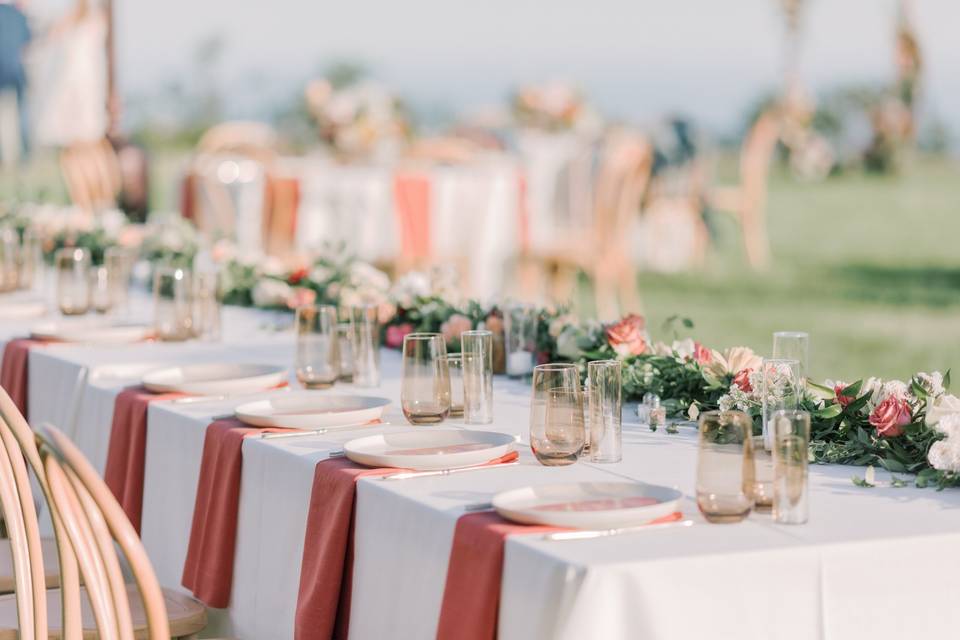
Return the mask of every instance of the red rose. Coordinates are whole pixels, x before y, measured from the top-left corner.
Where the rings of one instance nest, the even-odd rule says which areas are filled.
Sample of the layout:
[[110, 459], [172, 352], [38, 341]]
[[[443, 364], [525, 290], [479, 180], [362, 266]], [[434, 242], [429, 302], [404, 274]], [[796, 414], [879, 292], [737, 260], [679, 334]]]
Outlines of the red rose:
[[703, 365], [709, 363], [712, 359], [712, 355], [710, 350], [700, 343], [695, 341], [694, 346], [693, 358], [698, 364]]
[[739, 371], [733, 378], [733, 382], [742, 392], [749, 393], [753, 391], [749, 378], [753, 370], [750, 368], [746, 368]]
[[388, 348], [398, 349], [402, 346], [404, 338], [407, 334], [412, 333], [414, 328], [409, 322], [401, 324], [388, 326], [386, 330], [385, 343]]
[[308, 272], [307, 268], [303, 267], [294, 271], [289, 275], [287, 280], [289, 285], [295, 285], [299, 283], [307, 276]]
[[644, 317], [634, 314], [630, 314], [622, 319], [617, 323], [607, 328], [606, 333], [609, 345], [622, 357], [643, 354], [647, 349]]
[[875, 427], [878, 435], [886, 437], [892, 437], [901, 435], [903, 426], [911, 423], [912, 417], [909, 403], [904, 399], [891, 395], [878, 405], [869, 417], [869, 423]]
[[837, 384], [834, 388], [835, 393], [837, 402], [843, 407], [847, 406], [857, 398], [847, 395], [843, 395], [842, 392], [846, 385], [842, 384]]

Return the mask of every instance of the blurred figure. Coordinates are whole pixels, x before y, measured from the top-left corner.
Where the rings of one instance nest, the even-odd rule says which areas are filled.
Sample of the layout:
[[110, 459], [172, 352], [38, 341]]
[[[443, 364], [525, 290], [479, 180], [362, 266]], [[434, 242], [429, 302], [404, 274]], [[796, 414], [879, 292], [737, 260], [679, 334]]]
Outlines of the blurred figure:
[[108, 122], [107, 60], [106, 56], [107, 18], [104, 8], [89, 0], [77, 0], [74, 6], [49, 32], [44, 43], [51, 61], [51, 69], [37, 108], [36, 139], [39, 144], [61, 149], [60, 163], [69, 194], [74, 203], [88, 210], [114, 206], [119, 188], [119, 170], [115, 152], [106, 138]]
[[26, 17], [19, 7], [9, 0], [0, 0], [0, 162], [6, 168], [18, 163], [22, 153], [26, 152], [26, 131], [23, 105], [26, 82], [23, 63], [24, 50], [30, 39], [31, 35]]

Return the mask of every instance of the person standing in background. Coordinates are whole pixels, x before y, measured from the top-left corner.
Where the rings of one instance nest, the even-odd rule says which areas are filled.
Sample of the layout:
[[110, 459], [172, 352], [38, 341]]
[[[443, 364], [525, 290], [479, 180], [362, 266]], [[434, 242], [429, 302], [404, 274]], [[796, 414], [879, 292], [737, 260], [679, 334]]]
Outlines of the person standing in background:
[[69, 195], [73, 203], [89, 211], [115, 207], [117, 194], [120, 189], [120, 174], [115, 151], [107, 139], [108, 119], [107, 59], [106, 49], [108, 24], [105, 8], [95, 0], [77, 0], [69, 12], [50, 29], [42, 43], [50, 60], [49, 74], [45, 80], [42, 99], [37, 100], [35, 137], [37, 145], [60, 149], [60, 164]]
[[9, 0], [0, 0], [0, 163], [4, 168], [16, 166], [27, 149], [24, 102], [26, 83], [23, 61], [24, 50], [31, 37], [29, 26], [26, 17], [19, 7]]

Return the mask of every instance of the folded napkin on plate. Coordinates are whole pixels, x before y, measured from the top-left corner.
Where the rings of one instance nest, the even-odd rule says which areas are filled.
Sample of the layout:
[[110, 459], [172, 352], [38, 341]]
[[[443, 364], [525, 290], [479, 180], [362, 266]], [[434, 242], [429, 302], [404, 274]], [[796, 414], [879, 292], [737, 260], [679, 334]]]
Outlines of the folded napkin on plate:
[[5, 346], [0, 369], [0, 384], [8, 393], [24, 417], [28, 419], [29, 352], [32, 347], [45, 344], [47, 342], [26, 338], [16, 338], [8, 341]]
[[[348, 635], [353, 565], [353, 530], [357, 480], [362, 477], [379, 476], [403, 470], [392, 468], [366, 468], [343, 458], [321, 460], [316, 466], [307, 520], [295, 623], [295, 640], [346, 639]], [[514, 460], [517, 453], [513, 452], [486, 464], [497, 464]]]
[[285, 432], [291, 429], [250, 427], [234, 418], [215, 421], [208, 426], [205, 435], [192, 524], [181, 584], [208, 606], [219, 608], [228, 607], [233, 577], [242, 466], [242, 444], [245, 437], [266, 432]]
[[139, 534], [141, 523], [147, 430], [147, 416], [149, 402], [171, 399], [185, 395], [177, 393], [155, 394], [140, 386], [125, 389], [118, 394], [115, 401], [107, 458], [104, 473], [104, 480], [120, 504], [134, 528]]
[[[494, 640], [497, 636], [497, 629], [505, 543], [506, 536], [514, 534], [543, 534], [566, 530], [558, 527], [510, 523], [493, 511], [462, 515], [457, 521], [450, 556], [436, 640]], [[677, 520], [681, 514], [675, 513], [654, 521], [650, 524]]]

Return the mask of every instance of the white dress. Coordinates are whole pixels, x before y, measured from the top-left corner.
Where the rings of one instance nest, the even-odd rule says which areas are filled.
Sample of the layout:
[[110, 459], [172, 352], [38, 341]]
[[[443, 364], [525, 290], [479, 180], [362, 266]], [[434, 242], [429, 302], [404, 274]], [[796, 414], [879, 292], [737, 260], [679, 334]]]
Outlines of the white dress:
[[106, 21], [103, 12], [92, 11], [84, 18], [69, 27], [56, 38], [41, 45], [44, 50], [39, 53], [44, 63], [37, 68], [38, 75], [30, 80], [35, 88], [33, 96], [35, 107], [35, 140], [39, 145], [61, 147], [80, 142], [92, 142], [104, 138], [107, 128]]

